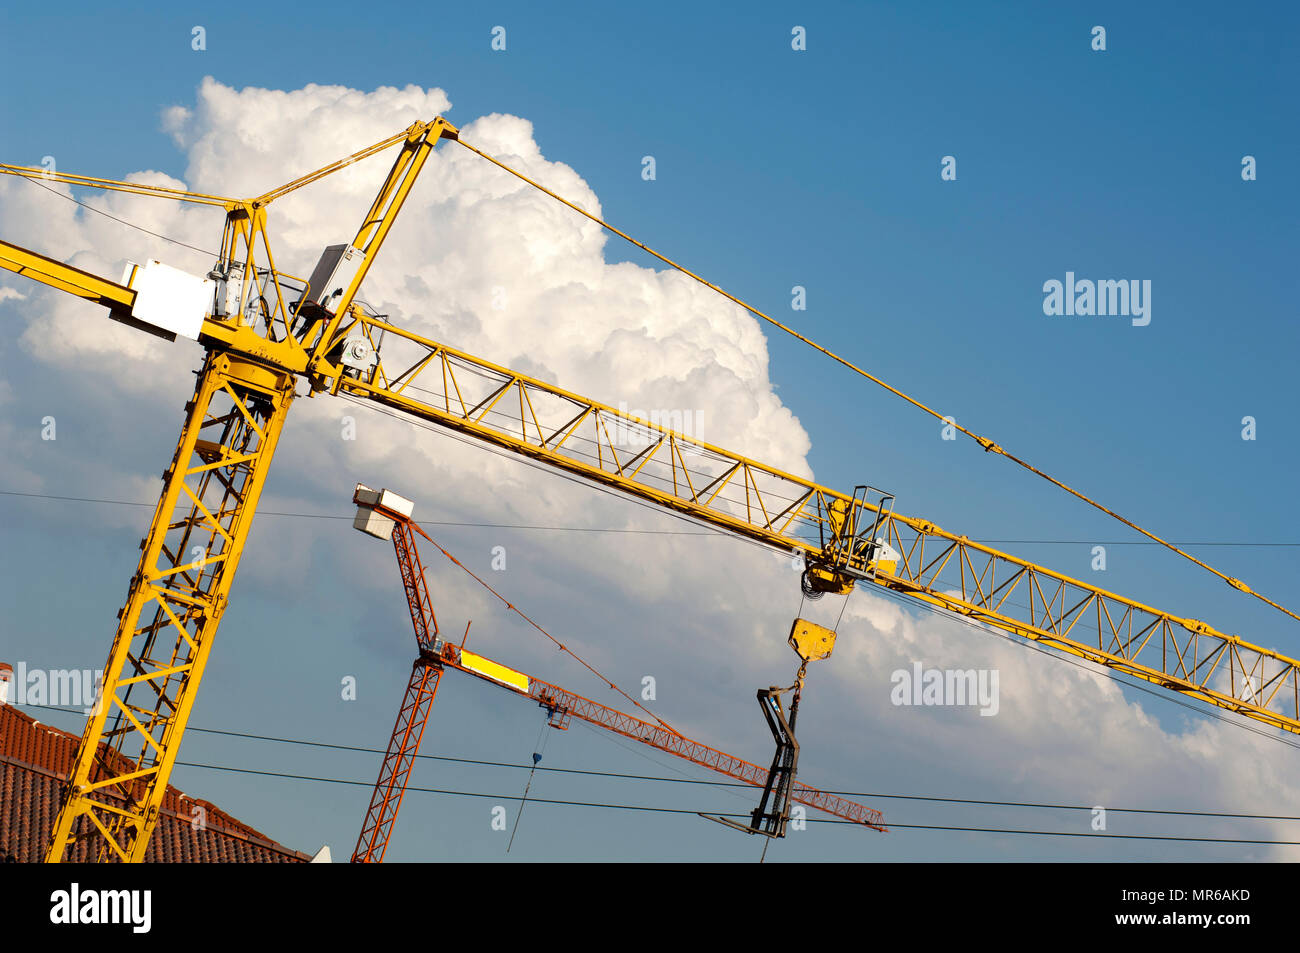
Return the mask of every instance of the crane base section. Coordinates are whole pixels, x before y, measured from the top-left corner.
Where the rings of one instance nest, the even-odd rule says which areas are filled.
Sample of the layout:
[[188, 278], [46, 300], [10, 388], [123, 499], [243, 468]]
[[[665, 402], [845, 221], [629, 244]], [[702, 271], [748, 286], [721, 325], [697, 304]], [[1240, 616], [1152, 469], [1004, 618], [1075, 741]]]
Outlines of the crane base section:
[[57, 819], [47, 861], [84, 860], [140, 862], [158, 818], [170, 775], [284, 421], [294, 395], [294, 376], [222, 354], [210, 354], [200, 375], [173, 461], [164, 475], [164, 487], [119, 622], [95, 708], [87, 722]]

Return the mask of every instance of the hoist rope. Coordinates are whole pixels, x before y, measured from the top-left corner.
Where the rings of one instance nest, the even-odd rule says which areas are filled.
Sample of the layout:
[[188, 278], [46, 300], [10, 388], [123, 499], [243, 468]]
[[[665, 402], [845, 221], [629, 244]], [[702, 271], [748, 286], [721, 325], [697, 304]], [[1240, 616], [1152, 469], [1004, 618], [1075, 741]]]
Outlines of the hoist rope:
[[517, 812], [515, 822], [507, 846], [507, 854], [511, 849], [527, 802], [532, 781], [541, 758], [541, 754], [549, 737], [543, 737], [549, 722], [549, 718], [542, 724], [534, 744], [533, 765], [530, 770], [523, 795]]
[[1218, 577], [1237, 589], [1264, 602], [1294, 619], [1300, 620], [1300, 615], [1259, 593], [1242, 581], [1226, 574], [1041, 470], [1006, 450], [990, 439], [979, 435], [851, 362], [634, 238], [573, 202], [561, 196], [487, 153], [459, 138], [457, 142], [469, 150], [577, 212], [603, 228], [617, 235], [677, 271], [706, 286], [749, 312], [836, 361], [928, 414], [968, 436], [986, 450], [1006, 458]]

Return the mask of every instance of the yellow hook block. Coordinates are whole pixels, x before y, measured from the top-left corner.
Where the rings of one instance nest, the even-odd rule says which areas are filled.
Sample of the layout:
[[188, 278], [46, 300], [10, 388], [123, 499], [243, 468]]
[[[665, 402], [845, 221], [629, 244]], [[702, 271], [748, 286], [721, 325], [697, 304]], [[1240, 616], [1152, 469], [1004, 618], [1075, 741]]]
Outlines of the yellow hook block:
[[836, 631], [796, 617], [788, 641], [790, 645], [804, 662], [824, 659], [830, 656], [834, 647], [836, 636]]

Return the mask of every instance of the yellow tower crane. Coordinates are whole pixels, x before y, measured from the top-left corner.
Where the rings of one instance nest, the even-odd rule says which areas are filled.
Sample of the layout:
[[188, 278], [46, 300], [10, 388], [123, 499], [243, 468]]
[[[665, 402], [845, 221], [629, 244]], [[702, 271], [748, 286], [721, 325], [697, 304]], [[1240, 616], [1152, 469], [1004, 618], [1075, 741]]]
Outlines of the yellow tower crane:
[[[300, 379], [313, 395], [325, 392], [434, 424], [804, 559], [804, 592], [850, 592], [858, 582], [888, 590], [1285, 730], [1300, 734], [1300, 662], [1205, 624], [1150, 606], [1029, 562], [894, 510], [892, 496], [865, 485], [843, 493], [650, 422], [398, 327], [360, 306], [355, 297], [430, 150], [442, 139], [460, 142], [457, 129], [440, 118], [405, 131], [255, 199], [243, 200], [2, 165], [0, 172], [222, 207], [227, 214], [220, 257], [208, 276], [191, 276], [156, 261], [129, 266], [117, 284], [0, 240], [0, 267], [106, 306], [111, 317], [163, 336], [197, 339], [208, 351], [117, 628], [104, 676], [101, 704], [87, 721], [46, 860], [62, 861], [79, 838], [88, 841], [87, 859], [140, 861], [150, 837], [277, 442]], [[399, 143], [400, 152], [352, 243], [328, 247], [307, 282], [277, 271], [266, 238], [266, 206], [288, 192]], [[473, 153], [520, 174], [463, 141]]]
[[[0, 253], [5, 268], [109, 306], [110, 316], [172, 340], [178, 335], [200, 340], [207, 353], [172, 462], [164, 473], [164, 488], [131, 583], [105, 671], [100, 703], [87, 721], [46, 860], [62, 861], [77, 836], [95, 840], [94, 859], [140, 861], [155, 825], [167, 783], [298, 379], [305, 378], [314, 392], [327, 388], [358, 361], [364, 345], [339, 329], [354, 310], [354, 298], [429, 153], [439, 139], [455, 137], [457, 129], [440, 118], [421, 124], [255, 199], [244, 200], [32, 170], [5, 169], [20, 174], [222, 207], [227, 212], [219, 260], [208, 277], [190, 276], [157, 261], [129, 265], [120, 286], [6, 244]], [[266, 236], [266, 209], [271, 200], [399, 142], [401, 151], [352, 243], [327, 249], [309, 283], [278, 272]]]

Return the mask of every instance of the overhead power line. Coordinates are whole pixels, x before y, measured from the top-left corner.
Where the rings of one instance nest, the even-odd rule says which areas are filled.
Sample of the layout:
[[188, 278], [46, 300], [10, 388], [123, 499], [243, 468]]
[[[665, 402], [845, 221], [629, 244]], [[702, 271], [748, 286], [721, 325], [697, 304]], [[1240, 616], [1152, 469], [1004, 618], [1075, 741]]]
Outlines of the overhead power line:
[[[889, 821], [890, 828], [971, 832], [979, 833], [1074, 837], [1101, 839], [1146, 840], [1253, 845], [1300, 846], [1300, 841], [1233, 838], [1194, 837], [1171, 835], [1115, 834], [912, 824], [902, 824]], [[373, 787], [373, 782], [358, 780], [312, 776], [202, 763], [177, 761], [178, 766], [311, 782]], [[529, 797], [528, 802], [597, 809], [605, 809], [681, 815], [699, 815], [699, 810], [603, 802]], [[408, 786], [405, 791], [506, 801], [522, 801], [524, 796], [517, 794], [503, 794]], [[862, 826], [850, 820], [811, 817], [804, 820], [809, 823]], [[725, 817], [742, 818], [750, 816], [741, 813], [703, 812]]]
[[[1086, 502], [1102, 510], [1111, 516], [1150, 538], [1150, 542], [1136, 544], [1161, 545], [1174, 550], [1176, 552], [1195, 562], [1203, 568], [1223, 578], [1236, 588], [1255, 596], [1265, 602], [1295, 618], [1300, 618], [1299, 616], [1284, 607], [1254, 592], [1247, 586], [1236, 579], [1227, 576], [1179, 549], [1176, 546], [1150, 533], [1094, 501], [1089, 499], [1070, 487], [1042, 472], [1007, 452], [1000, 447], [960, 426], [956, 428], [962, 430], [962, 432], [979, 442], [986, 450], [999, 452], [1010, 459], [1073, 494]], [[940, 415], [936, 412], [895, 389], [822, 347], [798, 334], [798, 333], [760, 312], [759, 312], [738, 299], [733, 297], [716, 286], [712, 285], [668, 259], [662, 256], [599, 219], [592, 216], [576, 206], [571, 206], [604, 227], [608, 228], [642, 248], [649, 253], [661, 259], [666, 263], [692, 277], [739, 304], [740, 305], [753, 313], [771, 322], [786, 331], [804, 341], [806, 343], [816, 348], [899, 396], [937, 417]], [[486, 525], [494, 528], [547, 529], [557, 531], [587, 531], [587, 532], [618, 531], [599, 527], [532, 527], [532, 526], [511, 526], [509, 524], [472, 524], [472, 523], [449, 523], [440, 525]], [[176, 241], [165, 236], [140, 227], [117, 217], [85, 205], [84, 204], [61, 194], [52, 189], [45, 189], [92, 211], [120, 222], [131, 227], [168, 241]], [[1035, 544], [1036, 543], [1087, 543], [1092, 541], [1066, 541], [1066, 540], [1018, 540], [1018, 541], [1009, 541], [1023, 544]], [[1180, 545], [1272, 545], [1272, 546], [1294, 546], [1300, 544], [1269, 543], [1250, 544], [1250, 543], [1219, 543], [1220, 544], [1202, 543], [1202, 544], [1182, 544]], [[271, 515], [304, 516], [309, 518], [347, 518], [347, 517], [336, 517], [328, 514], [271, 514]], [[521, 175], [521, 178], [570, 206], [571, 204]], [[643, 532], [648, 534], [670, 534], [666, 531], [654, 531], [654, 530], [638, 531], [638, 530], [624, 530], [624, 532]], [[83, 499], [83, 502], [121, 502], [121, 503], [128, 503], [129, 501], [94, 501], [94, 500]], [[679, 533], [680, 535], [709, 535], [709, 532], [691, 533]], [[520, 174], [496, 161], [496, 160], [491, 160], [516, 175]], [[1135, 544], [1134, 541], [1110, 543], [1110, 545]], [[511, 610], [519, 611], [506, 600], [502, 599]], [[191, 245], [185, 246], [201, 252], [204, 250]], [[37, 494], [7, 494], [7, 495], [31, 495], [31, 496], [42, 496]], [[617, 687], [613, 683], [607, 683], [617, 691]], [[47, 188], [39, 183], [32, 182], [41, 188]], [[1200, 711], [1200, 709], [1193, 708], [1193, 706], [1187, 705], [1185, 707]], [[479, 152], [471, 146], [466, 146], [476, 152]], [[450, 554], [444, 551], [448, 557], [454, 559]], [[1008, 832], [1008, 833], [1030, 833], [1030, 832]], [[1043, 651], [1035, 646], [1030, 646], [1037, 650]], [[152, 504], [132, 504], [132, 505], [152, 505]], [[183, 242], [176, 242], [176, 244], [185, 245]], [[1142, 688], [1135, 685], [1131, 687]], [[1007, 542], [1007, 541], [997, 541], [997, 542]], [[66, 499], [75, 499], [75, 498], [66, 498]], [[53, 497], [45, 497], [45, 498], [53, 498]], [[1045, 654], [1053, 654], [1053, 653], [1045, 653]], [[1155, 695], [1153, 691], [1151, 694]], [[1164, 697], [1164, 696], [1157, 696], [1157, 697]], [[635, 699], [633, 703], [636, 704]]]
[[[1120, 677], [1119, 673], [1104, 669], [1096, 670], [1079, 661], [1045, 649], [1029, 641], [1014, 639], [1004, 633], [994, 631], [981, 624], [930, 605], [906, 597], [883, 588], [877, 592], [907, 608], [925, 610], [942, 619], [959, 623], [1012, 644], [1026, 648], [1144, 693], [1163, 701], [1257, 734], [1274, 742], [1300, 749], [1300, 744], [1269, 733], [1261, 728], [1227, 717], [1224, 713], [1201, 707], [1188, 700], [1155, 690], [1143, 684]], [[703, 527], [698, 533], [682, 533], [686, 535], [717, 536], [754, 546], [769, 552], [774, 551], [766, 544], [743, 537], [737, 537], [692, 520], [682, 514], [666, 513], [636, 498], [623, 496], [603, 487], [593, 488], [690, 524]], [[544, 473], [577, 483], [577, 479], [522, 458], [469, 441], [443, 429], [414, 422], [415, 426], [486, 452], [496, 453], [506, 459], [532, 467]], [[114, 504], [153, 507], [153, 503], [43, 494], [0, 490], [0, 495], [45, 499], [59, 501]], [[353, 519], [344, 515], [259, 511], [273, 516], [330, 519]], [[396, 414], [358, 402], [358, 406], [399, 419], [405, 419]], [[461, 522], [442, 525], [474, 526], [491, 525]], [[669, 534], [675, 531], [647, 530], [643, 532]], [[1265, 545], [1300, 545], [1294, 544], [1260, 544]], [[429, 521], [429, 525], [438, 525], [436, 521]]]
[[[686, 776], [672, 777], [549, 766], [442, 755], [416, 754], [414, 759], [474, 766], [635, 781], [693, 785], [705, 787], [750, 790], [754, 786], [744, 782], [693, 778]], [[877, 798], [1024, 809], [1073, 811], [1091, 811], [1095, 805], [1016, 801], [981, 798], [965, 798], [940, 795], [828, 790], [823, 793], [852, 798]], [[321, 748], [365, 754], [385, 755], [386, 749], [219, 729], [190, 726], [187, 731], [272, 743]], [[1198, 810], [1157, 809], [1106, 806], [1107, 813], [1179, 816], [1250, 820], [1300, 821], [1300, 815], [1284, 815]], [[80, 709], [46, 705], [23, 706], [71, 714], [81, 714]]]
[[[595, 526], [570, 526], [547, 524], [504, 523], [480, 521], [422, 520], [422, 525], [528, 531], [602, 533], [636, 535], [656, 535], [710, 537], [720, 539], [735, 539], [732, 534], [717, 529], [685, 530], [664, 530]], [[1058, 538], [1020, 539], [1000, 539], [972, 536], [986, 544], [1009, 545], [1066, 545], [1153, 546], [1160, 544], [1145, 540], [1062, 539]], [[148, 502], [4, 490], [0, 490], [0, 495], [54, 501], [156, 508], [156, 501]], [[1206, 540], [1180, 542], [1179, 546], [1220, 547], [1300, 548], [1300, 541], [1243, 541]], [[328, 520], [353, 520], [354, 514], [344, 514], [277, 511], [259, 509], [258, 516]]]
[[[994, 631], [981, 624], [930, 605], [906, 597], [883, 588], [878, 593], [907, 608], [925, 610], [942, 619], [959, 623], [1012, 644], [1026, 648], [1144, 693], [1163, 701], [1257, 734], [1274, 742], [1300, 749], [1300, 744], [1269, 733], [1261, 728], [1227, 717], [1224, 713], [1201, 707], [1192, 702], [1121, 677], [1118, 673], [1105, 669], [1096, 670], [1079, 661], [1045, 649], [1029, 641], [1014, 639], [1004, 633]], [[643, 501], [617, 494], [603, 487], [593, 487], [599, 491], [636, 504], [703, 529], [696, 533], [680, 532], [684, 535], [716, 536], [755, 546], [769, 552], [774, 551], [766, 544], [743, 537], [736, 537], [676, 513], [665, 513]], [[415, 426], [486, 452], [496, 453], [506, 459], [532, 467], [544, 473], [577, 483], [577, 479], [525, 459], [472, 442], [440, 428], [413, 422]], [[27, 497], [60, 501], [146, 506], [157, 505], [152, 503], [42, 494], [0, 490], [0, 495]], [[260, 511], [267, 515], [320, 519], [353, 519], [344, 515]], [[358, 401], [358, 405], [371, 411], [402, 419], [398, 414], [370, 406]], [[474, 526], [493, 525], [460, 522], [441, 525]], [[670, 534], [675, 531], [647, 530], [643, 532]], [[440, 525], [435, 521], [429, 521], [429, 525]]]

